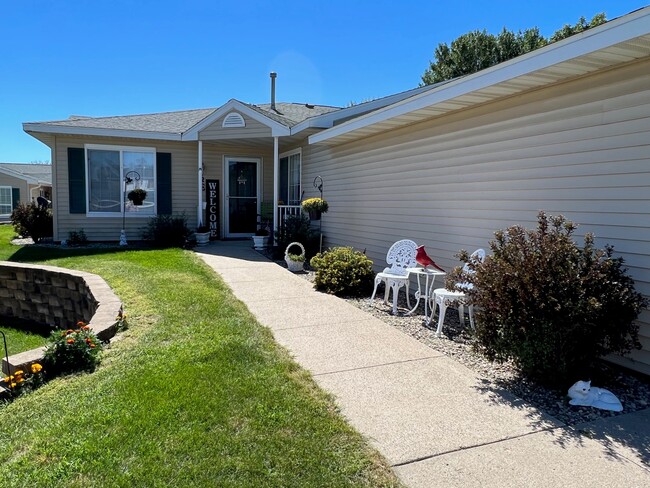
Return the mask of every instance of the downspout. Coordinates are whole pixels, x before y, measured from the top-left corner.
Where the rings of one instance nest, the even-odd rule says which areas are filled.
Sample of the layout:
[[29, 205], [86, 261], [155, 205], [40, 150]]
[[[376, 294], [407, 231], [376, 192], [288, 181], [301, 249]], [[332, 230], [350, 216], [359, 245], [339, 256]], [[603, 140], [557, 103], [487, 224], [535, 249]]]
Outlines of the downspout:
[[279, 137], [274, 135], [274, 152], [273, 157], [274, 165], [274, 169], [273, 173], [274, 175], [273, 182], [274, 180], [273, 203], [273, 236], [275, 236], [278, 229], [278, 216], [279, 210], [278, 206], [279, 194], [279, 179], [280, 175], [279, 160]]
[[203, 197], [202, 193], [203, 171], [203, 145], [201, 139], [198, 142], [198, 195], [197, 220], [197, 228], [203, 225], [202, 217], [203, 209]]

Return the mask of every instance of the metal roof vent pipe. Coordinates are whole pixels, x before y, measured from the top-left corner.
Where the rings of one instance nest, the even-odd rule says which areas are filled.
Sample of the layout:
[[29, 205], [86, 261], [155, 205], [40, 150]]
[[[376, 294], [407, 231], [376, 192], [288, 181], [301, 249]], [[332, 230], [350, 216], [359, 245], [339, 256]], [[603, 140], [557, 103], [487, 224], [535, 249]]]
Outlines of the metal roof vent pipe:
[[272, 110], [276, 110], [275, 99], [275, 82], [277, 75], [277, 73], [272, 71], [271, 73], [270, 71], [271, 85], [271, 108]]

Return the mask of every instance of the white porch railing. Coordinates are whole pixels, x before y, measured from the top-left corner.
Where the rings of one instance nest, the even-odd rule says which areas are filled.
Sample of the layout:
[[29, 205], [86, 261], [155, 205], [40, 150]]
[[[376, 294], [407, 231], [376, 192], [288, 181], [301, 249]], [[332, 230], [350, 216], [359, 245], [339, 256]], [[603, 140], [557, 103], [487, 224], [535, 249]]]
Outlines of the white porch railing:
[[300, 205], [278, 205], [278, 226], [281, 227], [285, 219], [290, 216], [296, 216], [300, 215], [302, 208]]

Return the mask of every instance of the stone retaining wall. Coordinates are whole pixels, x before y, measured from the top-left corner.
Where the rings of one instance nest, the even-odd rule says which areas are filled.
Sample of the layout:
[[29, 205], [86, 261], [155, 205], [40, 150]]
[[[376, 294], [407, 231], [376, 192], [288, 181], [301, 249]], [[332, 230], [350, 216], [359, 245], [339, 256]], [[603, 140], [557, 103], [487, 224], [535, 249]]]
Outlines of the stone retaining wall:
[[[117, 317], [123, 305], [105, 281], [99, 276], [89, 273], [50, 266], [26, 264], [0, 261], [0, 315], [25, 319], [64, 329], [74, 327], [78, 321], [86, 322], [102, 341], [108, 340], [117, 332]], [[24, 367], [41, 359], [43, 347], [12, 356], [8, 359], [13, 371], [17, 367]], [[1, 370], [8, 373], [8, 366], [3, 358]]]

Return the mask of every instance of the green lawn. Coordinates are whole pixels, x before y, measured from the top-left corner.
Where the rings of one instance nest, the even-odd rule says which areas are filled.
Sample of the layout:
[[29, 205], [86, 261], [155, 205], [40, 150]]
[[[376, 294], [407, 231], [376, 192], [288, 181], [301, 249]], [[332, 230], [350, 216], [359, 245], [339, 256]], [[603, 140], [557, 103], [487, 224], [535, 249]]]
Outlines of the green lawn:
[[[6, 338], [8, 352], [9, 356], [42, 346], [47, 343], [48, 331], [47, 327], [36, 327], [32, 324], [28, 324], [23, 321], [19, 321], [7, 318], [0, 317], [0, 331], [4, 333]], [[4, 357], [4, 345], [0, 334], [0, 355]]]
[[292, 487], [400, 486], [385, 462], [345, 423], [332, 402], [272, 339], [270, 332], [259, 325], [243, 304], [235, 299], [221, 280], [191, 252], [179, 250], [141, 250], [135, 251], [18, 249], [6, 243], [13, 233], [7, 226], [0, 228], [0, 258], [52, 264], [97, 273], [104, 277], [124, 302], [130, 327], [113, 341], [96, 373], [58, 379], [0, 409], [0, 478], [2, 486], [64, 487], [114, 487], [265, 486]]

